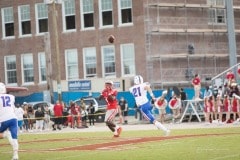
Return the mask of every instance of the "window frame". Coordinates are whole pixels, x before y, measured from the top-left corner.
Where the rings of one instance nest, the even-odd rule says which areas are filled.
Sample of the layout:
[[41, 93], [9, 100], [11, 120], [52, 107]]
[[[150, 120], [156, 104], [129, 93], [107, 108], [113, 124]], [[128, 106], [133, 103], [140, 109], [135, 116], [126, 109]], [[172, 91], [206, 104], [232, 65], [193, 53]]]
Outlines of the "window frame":
[[[125, 77], [134, 76], [136, 73], [135, 56], [135, 48], [134, 43], [129, 43], [125, 44], [121, 44], [120, 46], [121, 62], [121, 71], [122, 77]], [[133, 52], [131, 54], [133, 54], [132, 57], [132, 59], [124, 59], [124, 54], [130, 54], [128, 51], [128, 53], [124, 53], [124, 49], [125, 45], [127, 48], [128, 46], [132, 47]], [[128, 61], [132, 61], [133, 64], [129, 66], [130, 74], [125, 74], [125, 69], [124, 65], [126, 62], [130, 62]], [[130, 68], [131, 66], [134, 67], [133, 70], [132, 74], [131, 72], [131, 68]]]
[[[83, 1], [85, 0], [80, 0], [80, 12], [81, 16], [80, 14], [81, 20], [81, 29], [84, 30], [94, 30], [95, 28], [94, 21], [95, 23], [94, 19], [95, 21], [94, 16], [94, 0], [90, 0], [92, 1], [92, 5], [93, 11], [89, 12], [91, 11], [85, 13], [84, 10]], [[89, 27], [85, 27], [85, 22], [84, 15], [87, 14], [92, 14], [93, 16], [93, 20], [92, 18], [93, 22], [93, 26]]]
[[[115, 46], [113, 45], [108, 45], [104, 46], [101, 46], [101, 50], [102, 64], [102, 77], [106, 77], [115, 78], [116, 76], [116, 59], [115, 50]], [[114, 57], [112, 62], [110, 61], [107, 63], [114, 63], [114, 72], [108, 73], [107, 74], [105, 70], [106, 66], [105, 64], [106, 64], [105, 56], [106, 52], [105, 54], [104, 49], [108, 49], [108, 48], [113, 50], [113, 55], [111, 56], [115, 56]]]
[[[75, 1], [73, 0], [62, 0], [62, 20], [63, 28], [63, 32], [76, 32], [76, 8]], [[73, 29], [67, 29], [67, 26], [66, 17], [71, 17], [69, 16], [74, 16], [75, 26], [75, 28]], [[72, 1], [74, 5], [74, 14], [68, 14], [70, 15], [66, 14], [66, 13], [65, 11], [66, 7], [65, 3], [68, 3]]]
[[[90, 47], [86, 48], [83, 48], [83, 62], [84, 66], [83, 64], [84, 74], [84, 78], [90, 78], [97, 77], [97, 61], [96, 51], [96, 47]], [[95, 64], [95, 70], [96, 72], [91, 74], [88, 74], [87, 71], [88, 67], [86, 66], [89, 64]], [[95, 62], [89, 62], [91, 63], [86, 62], [86, 58], [87, 54], [94, 54], [95, 56]]]
[[[5, 79], [5, 83], [8, 84], [13, 85], [17, 85], [17, 65], [17, 60], [16, 55], [6, 55], [8, 56], [4, 56], [4, 65]], [[14, 59], [15, 63], [15, 69], [8, 69], [7, 64], [8, 63], [7, 58], [14, 58], [15, 60]], [[15, 77], [16, 82], [14, 83], [10, 83], [8, 79], [9, 79], [8, 74], [8, 72], [15, 72], [16, 74], [15, 76], [16, 78]]]
[[[208, 13], [208, 24], [211, 25], [226, 25], [226, 9], [218, 8], [216, 8], [212, 7], [214, 8], [209, 8]], [[222, 5], [218, 5], [218, 1], [221, 1], [219, 0], [207, 0], [207, 4], [209, 5], [216, 6], [225, 6], [225, 1], [223, 0], [221, 0], [223, 4]], [[223, 15], [218, 14], [219, 12], [220, 11], [222, 12], [223, 10]], [[218, 20], [219, 20], [222, 19], [223, 22], [219, 22]], [[222, 18], [218, 17], [218, 16], [222, 16]], [[212, 19], [213, 16], [213, 21]]]
[[[65, 52], [65, 62], [66, 76], [66, 80], [68, 81], [72, 80], [76, 80], [79, 79], [79, 72], [78, 61], [79, 63], [78, 59], [78, 53], [77, 49], [66, 49]], [[76, 56], [77, 58], [75, 58], [76, 62], [75, 64], [71, 65], [67, 65], [69, 64], [68, 61], [68, 57], [69, 59], [68, 55], [73, 53], [77, 55]], [[76, 70], [77, 75], [76, 73], [77, 76], [73, 77], [75, 76], [70, 76], [69, 73], [70, 75], [68, 68], [70, 66], [70, 67], [72, 66], [76, 66], [77, 72]]]
[[112, 4], [111, 9], [112, 10], [104, 10], [105, 12], [110, 11], [111, 11], [112, 15], [112, 24], [110, 25], [103, 25], [103, 16], [102, 15], [103, 11], [102, 6], [102, 1], [104, 0], [99, 0], [99, 21], [100, 29], [103, 28], [112, 28], [114, 25], [114, 21], [113, 6], [113, 2], [114, 1], [110, 0], [112, 2], [111, 6]]
[[[32, 35], [31, 22], [31, 16], [30, 9], [31, 11], [30, 5], [22, 5], [18, 6], [18, 19], [19, 23], [18, 21], [19, 25], [19, 37], [28, 37]], [[28, 8], [28, 13], [29, 15], [28, 14], [29, 19], [24, 19], [23, 21], [22, 16], [21, 8], [24, 7], [28, 7], [27, 10]], [[30, 33], [24, 34], [23, 33], [23, 28], [22, 26], [24, 22], [28, 22], [29, 24]]]
[[[119, 26], [126, 26], [133, 25], [133, 9], [132, 5], [133, 1], [132, 0], [128, 0], [131, 1], [131, 7], [126, 8], [122, 8], [121, 5], [122, 0], [118, 0], [118, 16], [119, 14], [118, 19]], [[122, 20], [122, 10], [124, 9], [131, 9], [131, 19], [132, 21], [127, 23], [123, 23]]]
[[[33, 54], [31, 53], [24, 53], [26, 54], [22, 54], [21, 57], [21, 62], [22, 76], [22, 80], [23, 84], [27, 85], [31, 85], [34, 84], [34, 80], [35, 80], [34, 77], [34, 69]], [[32, 64], [32, 68], [28, 67], [30, 68], [25, 68], [24, 65], [24, 57], [26, 56], [30, 56], [30, 57], [32, 61], [31, 66]], [[31, 81], [27, 81], [26, 83], [25, 78], [25, 71], [28, 70], [32, 70], [32, 78], [33, 80]], [[30, 78], [29, 76], [28, 78]]]
[[[5, 8], [1, 8], [2, 22], [2, 35], [3, 39], [11, 39], [15, 38], [15, 34], [14, 29], [15, 31], [14, 24], [14, 18], [13, 7], [7, 7]], [[9, 22], [6, 22], [5, 17], [5, 13], [3, 12], [7, 9], [11, 9], [11, 13], [12, 13], [11, 15], [13, 20]], [[13, 35], [9, 36], [6, 36], [6, 29], [5, 25], [7, 24], [12, 24], [13, 30]]]
[[[46, 56], [45, 52], [39, 52], [38, 55], [38, 69], [39, 73], [38, 71], [39, 75], [39, 83], [46, 83], [47, 81], [47, 67], [46, 60]], [[43, 69], [45, 69], [45, 75], [46, 79], [44, 80], [43, 81], [42, 76], [44, 76], [42, 70]], [[45, 58], [43, 60], [45, 63], [43, 66], [41, 62], [42, 59], [40, 58]], [[43, 56], [45, 57], [42, 57]]]
[[[36, 28], [36, 34], [39, 35], [43, 35], [44, 33], [48, 33], [49, 31], [49, 21], [48, 15], [47, 13], [47, 17], [43, 17], [39, 18], [39, 14], [38, 5], [45, 5], [47, 9], [48, 12], [48, 5], [45, 3], [36, 3], [35, 6], [35, 14]], [[39, 21], [42, 20], [47, 20], [47, 31], [45, 32], [40, 32], [40, 22]]]

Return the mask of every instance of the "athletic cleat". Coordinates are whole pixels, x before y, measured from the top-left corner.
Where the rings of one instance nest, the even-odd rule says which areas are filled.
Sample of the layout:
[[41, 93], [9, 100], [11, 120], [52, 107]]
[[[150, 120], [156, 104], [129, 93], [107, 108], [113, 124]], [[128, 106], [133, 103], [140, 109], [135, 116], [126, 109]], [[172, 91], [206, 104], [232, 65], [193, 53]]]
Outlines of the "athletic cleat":
[[119, 135], [113, 135], [113, 138], [115, 138], [119, 137]]
[[19, 159], [17, 154], [15, 154], [12, 159], [13, 160], [18, 160]]
[[119, 137], [122, 131], [122, 128], [120, 126], [117, 130], [117, 136]]

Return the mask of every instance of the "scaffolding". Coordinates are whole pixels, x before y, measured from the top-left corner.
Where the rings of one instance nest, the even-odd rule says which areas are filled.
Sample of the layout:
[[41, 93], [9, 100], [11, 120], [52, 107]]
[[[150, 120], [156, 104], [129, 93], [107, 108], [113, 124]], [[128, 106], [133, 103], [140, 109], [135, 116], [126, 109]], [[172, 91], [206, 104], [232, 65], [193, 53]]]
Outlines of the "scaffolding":
[[[224, 0], [147, 0], [145, 6], [145, 31], [146, 35], [147, 75], [149, 80], [155, 89], [162, 88], [170, 85], [183, 86], [191, 86], [190, 82], [193, 76], [198, 73], [201, 77], [203, 84], [211, 84], [211, 78], [226, 70], [230, 67], [229, 64], [228, 32], [226, 22], [226, 9]], [[240, 34], [240, 10], [240, 2], [234, 2], [233, 7], [235, 15], [235, 31], [238, 41], [236, 46], [240, 46], [239, 36]], [[240, 53], [240, 48], [238, 48], [236, 53]]]

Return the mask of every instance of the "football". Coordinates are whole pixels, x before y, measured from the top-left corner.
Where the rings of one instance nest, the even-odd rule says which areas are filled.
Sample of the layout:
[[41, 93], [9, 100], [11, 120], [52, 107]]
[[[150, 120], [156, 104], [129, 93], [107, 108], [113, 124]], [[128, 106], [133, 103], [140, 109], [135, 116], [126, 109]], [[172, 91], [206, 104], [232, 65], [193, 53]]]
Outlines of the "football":
[[111, 34], [108, 38], [109, 43], [114, 43], [115, 39], [116, 38], [112, 35]]

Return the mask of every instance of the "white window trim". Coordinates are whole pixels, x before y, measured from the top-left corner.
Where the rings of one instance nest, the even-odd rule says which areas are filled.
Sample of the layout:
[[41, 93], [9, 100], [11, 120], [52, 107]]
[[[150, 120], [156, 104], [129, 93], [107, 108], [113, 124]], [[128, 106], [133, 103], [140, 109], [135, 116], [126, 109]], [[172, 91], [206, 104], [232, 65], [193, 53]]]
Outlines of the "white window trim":
[[[135, 75], [137, 73], [129, 74], [124, 74], [124, 66], [123, 63], [124, 65], [123, 58], [123, 46], [127, 46], [128, 45], [132, 46], [134, 51], [134, 56], [135, 54], [135, 48], [134, 43], [129, 43], [125, 44], [121, 44], [120, 46], [121, 60], [121, 73], [122, 77], [131, 77]], [[135, 73], [136, 71], [136, 64], [135, 66]]]
[[[41, 59], [41, 54], [44, 54], [45, 56], [45, 62], [46, 60], [46, 56], [45, 52], [39, 52], [38, 55], [38, 67], [39, 79], [39, 83], [46, 83], [47, 81], [47, 77], [46, 80], [42, 80], [41, 75], [42, 74], [41, 71], [41, 63], [40, 59], [41, 61], [40, 57]], [[47, 66], [45, 66], [46, 70], [46, 77], [47, 75]]]
[[[30, 37], [33, 35], [31, 34], [27, 34], [23, 35], [22, 32], [22, 25], [21, 27], [22, 22], [20, 8], [23, 6], [29, 6], [30, 11], [31, 10], [30, 5], [20, 5], [22, 6], [18, 6], [18, 17], [19, 31], [19, 35], [20, 39], [22, 37]], [[30, 22], [31, 24], [31, 19], [29, 20]], [[31, 15], [30, 16], [31, 18]]]
[[[4, 56], [4, 67], [5, 79], [5, 83], [12, 86], [17, 86], [17, 83], [8, 83], [8, 81], [7, 78], [8, 80], [7, 73], [7, 59], [6, 61], [7, 57], [15, 57], [16, 61], [14, 62], [17, 63], [17, 59], [16, 55], [7, 55], [9, 56]], [[17, 72], [17, 67], [16, 70]]]
[[109, 78], [116, 78], [116, 53], [114, 57], [115, 67], [115, 75], [109, 76], [105, 76], [105, 72], [104, 59], [104, 54], [103, 50], [104, 48], [108, 48], [112, 47], [114, 50], [114, 54], [115, 52], [115, 46], [113, 45], [108, 45], [104, 46], [101, 46], [101, 54], [102, 68], [102, 77]]
[[[68, 1], [66, 0], [62, 0], [62, 18], [63, 32], [66, 33], [71, 32], [75, 32], [78, 30], [76, 28], [74, 29], [67, 30], [66, 25], [65, 17], [66, 17], [65, 9], [65, 5], [64, 1]], [[76, 7], [75, 9], [75, 19], [76, 17]], [[76, 18], [75, 20], [75, 25], [76, 23]], [[76, 24], [75, 28], [77, 26]]]
[[[78, 53], [77, 49], [66, 49], [65, 52], [65, 64], [66, 78], [67, 81], [72, 80], [78, 80], [79, 78], [79, 69], [78, 70], [78, 74], [77, 72], [78, 76], [76, 79], [69, 79], [68, 66], [67, 58], [68, 56], [67, 57], [68, 52], [76, 52], [78, 57]], [[77, 64], [78, 67], [76, 68], [79, 68], [79, 62]]]
[[[214, 19], [217, 20], [217, 10], [224, 10], [224, 23], [219, 23], [215, 21], [213, 22], [209, 22], [209, 19], [208, 21], [208, 25], [216, 25], [221, 26], [222, 24], [222, 26], [226, 25], [226, 17], [227, 19], [226, 15], [227, 17], [226, 13], [226, 9], [214, 8], [209, 8], [209, 10], [214, 10], [215, 14], [215, 15]], [[207, 0], [207, 4], [209, 5], [212, 0]], [[214, 0], [214, 2], [213, 6], [216, 6], [216, 1], [218, 0]], [[222, 6], [225, 6], [225, 1], [223, 1], [224, 5]]]
[[[31, 53], [25, 53], [21, 55], [21, 69], [22, 81], [23, 85], [34, 85], [34, 82], [25, 82], [24, 79], [24, 73], [23, 60], [23, 56], [26, 55], [32, 55], [32, 59], [33, 58], [33, 54]], [[33, 67], [34, 67], [34, 66], [33, 65]], [[34, 68], [33, 69], [34, 71]], [[35, 79], [34, 78], [34, 80], [35, 80]]]
[[[102, 5], [101, 0], [97, 0], [99, 1], [98, 5], [99, 3], [99, 26], [100, 24], [99, 29], [113, 28], [114, 27], [114, 17], [113, 20], [113, 24], [111, 25], [109, 25], [103, 26], [102, 19]], [[112, 9], [112, 15], [113, 13], [113, 7]]]
[[[36, 35], [38, 36], [46, 34], [44, 33], [48, 33], [49, 32], [44, 32], [40, 33], [39, 30], [39, 19], [38, 14], [37, 5], [42, 4], [46, 4], [44, 3], [36, 3], [35, 6], [35, 17], [36, 31]], [[48, 6], [47, 7], [48, 9]], [[49, 18], [48, 19], [49, 21]]]
[[[2, 10], [9, 8], [14, 8], [12, 7], [7, 7], [5, 8], [1, 8], [2, 22], [2, 39], [14, 39], [15, 38], [15, 34], [14, 36], [10, 36], [6, 37], [5, 35], [6, 29], [5, 28], [4, 15], [4, 11]], [[14, 24], [14, 21], [13, 22]]]
[[[86, 65], [85, 58], [86, 54], [85, 50], [90, 49], [94, 49], [95, 53], [96, 56], [96, 47], [89, 47], [87, 48], [83, 48], [83, 67], [84, 71], [83, 69], [84, 73], [84, 78], [90, 78], [92, 77], [87, 77], [86, 69]], [[96, 70], [97, 68], [97, 58], [96, 60]], [[94, 77], [91, 78], [97, 77], [97, 71], [96, 74]]]
[[[81, 23], [81, 30], [85, 31], [86, 30], [95, 30], [95, 26], [91, 27], [89, 27], [85, 28], [84, 25], [84, 18], [83, 14], [84, 16], [83, 9], [83, 0], [80, 0], [80, 13], [81, 21], [80, 19]], [[93, 13], [94, 15], [94, 12]]]
[[[121, 21], [122, 17], [121, 10], [122, 9], [121, 6], [121, 0], [118, 0], [118, 16], [119, 14], [118, 19], [118, 26], [121, 27], [129, 26], [133, 26], [133, 16], [132, 17], [132, 22], [130, 23], [122, 23]], [[133, 7], [131, 8], [132, 14], [133, 15]]]

